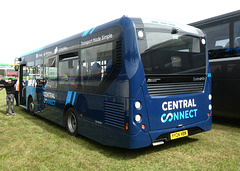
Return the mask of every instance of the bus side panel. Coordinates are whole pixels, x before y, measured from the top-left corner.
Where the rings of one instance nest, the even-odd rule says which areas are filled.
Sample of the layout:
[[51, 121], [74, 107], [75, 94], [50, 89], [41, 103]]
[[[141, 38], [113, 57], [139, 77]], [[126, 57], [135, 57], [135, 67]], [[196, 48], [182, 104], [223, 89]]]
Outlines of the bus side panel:
[[96, 141], [101, 143], [102, 141], [102, 134], [104, 115], [104, 96], [99, 95], [85, 94], [80, 94], [80, 93], [76, 95], [76, 101], [74, 102], [74, 106], [77, 112], [78, 121], [79, 125], [78, 126], [78, 130], [79, 134], [80, 134]]
[[75, 109], [76, 107], [79, 123], [78, 132], [82, 135], [100, 143], [105, 145], [122, 147], [123, 148], [138, 148], [148, 146], [152, 143], [151, 142], [150, 137], [148, 133], [140, 130], [134, 135], [130, 135], [128, 128], [126, 130], [126, 125], [129, 125], [129, 129], [131, 129], [132, 116], [129, 111], [129, 98], [114, 97], [108, 96], [95, 95], [83, 94], [78, 94], [75, 103]]
[[[133, 108], [132, 103], [133, 99], [117, 97], [109, 97], [109, 96], [105, 98], [104, 105], [104, 117], [103, 140], [103, 144], [113, 146], [132, 149], [144, 147], [148, 146], [151, 144], [151, 140], [149, 134], [145, 131], [141, 130], [141, 125], [134, 122]], [[143, 122], [146, 126], [146, 130], [148, 130], [148, 124], [145, 122], [149, 122], [145, 116], [143, 117], [145, 121]], [[143, 98], [143, 96], [142, 91], [139, 91], [139, 93], [138, 100]], [[146, 109], [142, 109], [141, 111], [145, 110]], [[140, 111], [136, 111], [134, 112], [138, 112]]]
[[[104, 102], [104, 119], [103, 140], [103, 144], [113, 146], [123, 147], [125, 148], [129, 146], [129, 143], [128, 130], [126, 130], [126, 123], [128, 126], [129, 116], [129, 98], [124, 98], [116, 97], [106, 96]], [[120, 85], [117, 86], [121, 86], [121, 83]]]
[[239, 87], [240, 83], [240, 79], [238, 71], [239, 71], [240, 62], [239, 60], [235, 60], [233, 61], [229, 60], [229, 61], [210, 62], [211, 69], [212, 71], [212, 85], [213, 83], [212, 92], [213, 98], [212, 103], [213, 105], [214, 115], [218, 116], [227, 117], [231, 118], [238, 119], [240, 118], [240, 116], [238, 112], [238, 108], [240, 93]]
[[[45, 90], [41, 88], [37, 88], [37, 94], [35, 100], [35, 113], [38, 115], [50, 120], [51, 121], [60, 125], [63, 125], [63, 114], [64, 104], [67, 94], [67, 92], [63, 92], [56, 90], [48, 90], [50, 89]], [[42, 97], [41, 95], [42, 93]]]

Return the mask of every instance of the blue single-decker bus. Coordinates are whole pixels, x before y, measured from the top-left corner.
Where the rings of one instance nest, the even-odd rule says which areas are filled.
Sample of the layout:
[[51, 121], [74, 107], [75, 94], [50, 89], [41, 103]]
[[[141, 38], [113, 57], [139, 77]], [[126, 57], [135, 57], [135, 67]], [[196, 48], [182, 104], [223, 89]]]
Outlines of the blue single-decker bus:
[[79, 134], [105, 145], [133, 149], [145, 147], [151, 145], [159, 145], [171, 140], [210, 130], [212, 125], [211, 86], [211, 75], [209, 67], [205, 35], [202, 31], [193, 27], [160, 20], [147, 20], [139, 18], [131, 18], [123, 16], [123, 17], [102, 25], [95, 27], [73, 36], [27, 53], [19, 57], [20, 104], [31, 112], [65, 127], [70, 134], [75, 136]]

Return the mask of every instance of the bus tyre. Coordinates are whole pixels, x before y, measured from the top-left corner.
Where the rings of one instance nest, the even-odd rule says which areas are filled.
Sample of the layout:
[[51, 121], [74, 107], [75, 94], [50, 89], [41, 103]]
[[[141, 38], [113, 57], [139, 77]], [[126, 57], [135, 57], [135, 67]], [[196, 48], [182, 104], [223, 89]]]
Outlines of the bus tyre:
[[34, 116], [34, 110], [35, 104], [34, 106], [33, 99], [31, 98], [29, 98], [28, 104], [28, 108], [32, 116], [33, 114]]
[[66, 115], [66, 128], [68, 133], [73, 136], [77, 136], [78, 134], [78, 125], [77, 116], [75, 110], [71, 108], [69, 108], [66, 113], [67, 117]]

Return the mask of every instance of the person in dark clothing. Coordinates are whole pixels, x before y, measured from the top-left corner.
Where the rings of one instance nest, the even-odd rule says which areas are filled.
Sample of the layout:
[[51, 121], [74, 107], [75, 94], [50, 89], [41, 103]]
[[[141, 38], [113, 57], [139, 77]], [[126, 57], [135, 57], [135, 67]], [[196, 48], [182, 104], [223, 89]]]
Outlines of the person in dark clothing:
[[0, 84], [3, 84], [4, 86], [3, 88], [7, 89], [6, 90], [7, 95], [6, 98], [7, 105], [6, 110], [6, 114], [8, 117], [9, 113], [9, 109], [11, 104], [12, 115], [16, 115], [16, 113], [14, 111], [14, 101], [15, 91], [14, 84], [15, 86], [15, 81], [14, 81], [10, 78], [9, 77], [8, 82], [5, 82], [5, 80], [0, 80]]

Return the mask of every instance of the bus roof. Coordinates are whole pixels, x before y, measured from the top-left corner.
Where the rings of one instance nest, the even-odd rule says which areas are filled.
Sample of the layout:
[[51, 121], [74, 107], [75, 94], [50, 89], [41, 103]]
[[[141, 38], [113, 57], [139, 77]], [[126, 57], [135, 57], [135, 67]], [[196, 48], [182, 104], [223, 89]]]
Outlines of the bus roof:
[[30, 55], [32, 55], [36, 53], [41, 52], [41, 53], [45, 51], [45, 52], [49, 51], [46, 49], [50, 49], [55, 52], [56, 48], [55, 51], [53, 48], [57, 47], [67, 42], [73, 41], [79, 38], [84, 37], [88, 35], [90, 35], [94, 33], [102, 30], [108, 28], [118, 25], [124, 25], [125, 21], [130, 19], [134, 21], [135, 21], [135, 25], [136, 23], [137, 25], [136, 21], [142, 20], [141, 21], [144, 23], [153, 23], [157, 24], [156, 21], [161, 25], [161, 24], [168, 25], [174, 25], [188, 32], [197, 34], [200, 32], [196, 31], [199, 29], [194, 29], [193, 27], [185, 25], [175, 23], [171, 22], [167, 22], [163, 20], [153, 20], [137, 18], [131, 18], [124, 16], [120, 18], [109, 22], [96, 27], [94, 27], [92, 28], [77, 34], [61, 40], [45, 46], [39, 48], [21, 55], [20, 58], [26, 57]]
[[196, 27], [197, 27], [205, 25], [209, 25], [210, 23], [210, 25], [215, 24], [221, 22], [225, 20], [233, 20], [233, 21], [237, 19], [239, 19], [240, 15], [240, 10], [238, 10], [233, 12], [232, 12], [217, 16], [206, 19], [192, 23], [188, 24]]
[[48, 48], [53, 47], [66, 42], [82, 37], [86, 37], [85, 36], [93, 34], [93, 33], [101, 30], [105, 28], [108, 28], [114, 25], [115, 23], [115, 25], [119, 24], [119, 23], [122, 18], [126, 18], [124, 15], [123, 17], [112, 21], [99, 26], [95, 27], [92, 28], [82, 32], [66, 38], [61, 40], [47, 45], [34, 50], [21, 55], [20, 58], [36, 53]]
[[178, 23], [164, 20], [150, 19], [142, 19], [142, 20], [144, 24], [148, 24], [152, 25], [156, 24], [160, 26], [161, 25], [163, 27], [167, 27], [180, 29], [185, 32], [192, 34], [203, 36], [205, 35], [199, 30], [199, 29], [189, 25], [183, 24]]

